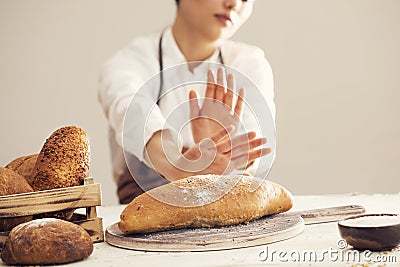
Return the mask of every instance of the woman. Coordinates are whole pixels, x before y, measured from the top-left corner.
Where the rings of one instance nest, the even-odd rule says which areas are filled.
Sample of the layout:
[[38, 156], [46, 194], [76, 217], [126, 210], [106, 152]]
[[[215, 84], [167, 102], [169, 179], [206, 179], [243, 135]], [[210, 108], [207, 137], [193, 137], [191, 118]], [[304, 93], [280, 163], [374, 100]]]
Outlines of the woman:
[[[177, 12], [173, 25], [159, 33], [135, 39], [104, 64], [100, 79], [99, 99], [110, 125], [110, 138], [112, 153], [114, 176], [118, 185], [118, 193], [121, 203], [127, 203], [142, 192], [162, 184], [191, 175], [208, 173], [223, 174], [249, 166], [255, 160], [271, 152], [270, 148], [257, 148], [266, 142], [265, 138], [257, 138], [254, 132], [239, 134], [235, 133], [242, 113], [244, 121], [249, 112], [243, 109], [243, 88], [238, 95], [233, 92], [234, 78], [231, 74], [225, 77], [224, 69], [220, 68], [216, 71], [217, 84], [223, 84], [226, 77], [228, 86], [215, 85], [213, 71], [209, 71], [210, 65], [202, 62], [216, 62], [232, 67], [248, 76], [260, 90], [268, 105], [273, 117], [275, 113], [273, 98], [273, 85], [272, 72], [263, 52], [256, 47], [228, 40], [250, 16], [254, 1], [222, 0], [177, 0]], [[165, 117], [185, 99], [190, 98], [189, 112], [181, 112], [182, 117], [190, 116], [190, 130], [183, 135], [183, 147], [179, 154], [167, 155], [169, 151], [176, 151], [178, 145], [173, 133], [176, 129], [168, 128]], [[184, 80], [194, 73], [203, 73], [207, 75], [209, 84], [199, 93], [187, 88], [176, 90], [162, 98], [158, 98], [172, 78]], [[179, 71], [169, 78], [160, 74], [158, 86], [153, 86], [142, 95], [138, 92], [143, 83], [159, 71], [190, 62], [187, 68], [178, 67]], [[213, 160], [200, 169], [186, 169], [181, 167], [190, 161], [208, 155], [206, 151], [211, 151], [208, 158]], [[124, 119], [128, 109], [135, 115], [134, 120], [124, 125]], [[152, 102], [156, 103], [150, 114], [145, 114], [143, 106]], [[197, 95], [205, 95], [206, 102], [199, 104]], [[233, 143], [226, 140], [227, 135], [235, 135]], [[202, 141], [209, 137], [217, 146]], [[216, 123], [213, 117], [218, 115], [222, 118]], [[126, 166], [122, 146], [129, 167]], [[143, 98], [136, 102], [139, 94]], [[201, 116], [207, 110], [207, 117]], [[159, 174], [167, 180], [159, 179]]]

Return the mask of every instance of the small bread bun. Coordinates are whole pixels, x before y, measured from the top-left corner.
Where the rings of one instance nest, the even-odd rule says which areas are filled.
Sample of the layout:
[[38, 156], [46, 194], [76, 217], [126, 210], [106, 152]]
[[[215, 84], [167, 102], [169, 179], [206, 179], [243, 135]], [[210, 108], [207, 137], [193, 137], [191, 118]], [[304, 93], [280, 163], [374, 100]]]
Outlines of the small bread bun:
[[32, 183], [29, 181], [37, 160], [38, 154], [32, 154], [34, 155], [23, 156], [16, 159], [15, 159], [6, 165], [6, 168], [10, 169], [16, 172], [22, 176], [26, 179], [30, 185]]
[[[0, 196], [4, 196], [9, 195], [22, 193], [33, 192], [33, 190], [24, 177], [13, 171], [7, 168], [0, 167]], [[12, 218], [0, 219], [0, 231], [9, 231], [18, 224], [26, 222], [32, 220], [32, 216], [25, 216], [21, 217], [16, 217]]]
[[7, 264], [54, 264], [71, 262], [81, 260], [88, 257], [93, 251], [93, 243], [88, 233], [81, 227], [72, 223], [61, 220], [49, 218], [32, 221], [16, 226], [10, 233], [4, 244], [1, 254], [1, 259]]

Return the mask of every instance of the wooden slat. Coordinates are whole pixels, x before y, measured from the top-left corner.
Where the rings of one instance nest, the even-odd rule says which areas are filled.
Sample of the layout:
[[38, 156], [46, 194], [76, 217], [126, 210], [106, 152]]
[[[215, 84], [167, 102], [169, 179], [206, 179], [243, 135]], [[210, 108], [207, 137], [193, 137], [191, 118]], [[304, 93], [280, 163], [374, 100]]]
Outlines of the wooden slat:
[[93, 184], [91, 185], [87, 185], [57, 189], [28, 193], [4, 196], [0, 196], [0, 218], [30, 215], [67, 209], [88, 207], [101, 205], [101, 193], [99, 184]]
[[[87, 207], [86, 210], [86, 215], [87, 219], [93, 219], [97, 217], [97, 214], [96, 207]], [[89, 185], [94, 184], [94, 179], [91, 177], [84, 179], [84, 185]]]
[[79, 225], [85, 229], [91, 237], [93, 242], [102, 242], [104, 241], [104, 237], [103, 224], [102, 218], [98, 217], [97, 218], [86, 220], [73, 222], [78, 225]]

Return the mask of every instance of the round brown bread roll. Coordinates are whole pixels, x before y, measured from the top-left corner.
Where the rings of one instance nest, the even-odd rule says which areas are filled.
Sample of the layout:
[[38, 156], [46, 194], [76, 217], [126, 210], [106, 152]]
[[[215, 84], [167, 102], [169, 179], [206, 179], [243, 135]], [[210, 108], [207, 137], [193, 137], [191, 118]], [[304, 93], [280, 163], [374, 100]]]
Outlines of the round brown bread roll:
[[[13, 171], [4, 167], [0, 167], [0, 196], [2, 196], [22, 193], [33, 192], [33, 190], [24, 177]], [[0, 231], [9, 231], [18, 224], [26, 222], [32, 220], [32, 216], [25, 216], [21, 217], [16, 217], [12, 218], [0, 219]]]
[[34, 155], [23, 156], [16, 159], [15, 159], [6, 165], [6, 168], [10, 169], [16, 172], [22, 176], [26, 179], [30, 185], [31, 183], [29, 179], [30, 179], [32, 173], [35, 166], [37, 160], [38, 154], [32, 154]]
[[37, 161], [30, 179], [32, 183], [32, 188], [36, 191], [46, 190], [65, 187], [78, 186], [83, 184], [84, 178], [88, 177], [89, 171], [90, 153], [90, 149], [88, 137], [85, 131], [78, 127], [72, 126], [67, 126], [59, 129], [53, 132], [49, 138], [47, 139], [40, 152]]
[[88, 257], [93, 251], [93, 243], [88, 233], [81, 227], [72, 223], [61, 220], [49, 218], [35, 220], [19, 225], [12, 230], [5, 242], [1, 254], [1, 259], [7, 264], [54, 264], [71, 262], [81, 260]]
[[[82, 185], [89, 173], [90, 153], [90, 149], [88, 137], [84, 130], [75, 126], [69, 126], [58, 129], [52, 133], [43, 146], [38, 156], [36, 164], [29, 180], [34, 190], [38, 191]], [[59, 212], [42, 214], [35, 217], [37, 218], [52, 217], [68, 220], [73, 216], [74, 209]]]

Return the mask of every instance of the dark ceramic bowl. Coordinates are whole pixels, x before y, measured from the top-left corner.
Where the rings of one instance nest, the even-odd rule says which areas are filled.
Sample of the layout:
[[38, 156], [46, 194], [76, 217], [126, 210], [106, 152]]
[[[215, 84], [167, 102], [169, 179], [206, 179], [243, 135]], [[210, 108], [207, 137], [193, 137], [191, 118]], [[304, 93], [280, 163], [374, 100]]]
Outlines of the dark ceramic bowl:
[[364, 214], [362, 215], [354, 216], [338, 222], [338, 226], [341, 237], [346, 240], [347, 243], [356, 249], [363, 250], [379, 251], [392, 249], [396, 247], [400, 244], [400, 215], [396, 214]]

